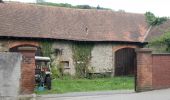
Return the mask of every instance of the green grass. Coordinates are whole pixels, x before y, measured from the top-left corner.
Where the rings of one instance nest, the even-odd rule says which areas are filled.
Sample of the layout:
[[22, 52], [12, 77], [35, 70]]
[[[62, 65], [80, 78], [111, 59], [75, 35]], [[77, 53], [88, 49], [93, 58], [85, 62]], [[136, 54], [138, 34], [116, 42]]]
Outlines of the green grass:
[[110, 90], [127, 89], [134, 89], [134, 77], [116, 77], [112, 78], [105, 78], [89, 79], [57, 79], [52, 81], [52, 88], [51, 90], [39, 91], [35, 91], [35, 93], [40, 94], [47, 94], [62, 93], [73, 92], [77, 92], [94, 91]]

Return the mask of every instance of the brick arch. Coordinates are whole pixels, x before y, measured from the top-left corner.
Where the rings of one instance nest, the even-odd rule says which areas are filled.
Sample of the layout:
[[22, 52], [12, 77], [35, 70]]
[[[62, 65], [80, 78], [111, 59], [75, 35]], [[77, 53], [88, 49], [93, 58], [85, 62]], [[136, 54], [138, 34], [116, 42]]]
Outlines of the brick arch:
[[33, 93], [35, 86], [35, 76], [34, 78], [35, 74], [35, 54], [37, 50], [37, 47], [39, 47], [39, 43], [38, 42], [30, 41], [10, 41], [8, 47], [9, 45], [9, 51], [12, 52], [17, 52], [21, 53], [23, 57], [21, 66], [21, 71], [20, 88], [20, 93], [23, 94], [28, 94]]
[[39, 47], [40, 46], [38, 42], [30, 41], [12, 41], [14, 42], [10, 42], [9, 45], [9, 49], [21, 46], [26, 46]]
[[114, 53], [115, 52], [121, 49], [126, 48], [130, 48], [134, 49], [139, 48], [135, 45], [120, 45], [113, 47], [113, 49]]

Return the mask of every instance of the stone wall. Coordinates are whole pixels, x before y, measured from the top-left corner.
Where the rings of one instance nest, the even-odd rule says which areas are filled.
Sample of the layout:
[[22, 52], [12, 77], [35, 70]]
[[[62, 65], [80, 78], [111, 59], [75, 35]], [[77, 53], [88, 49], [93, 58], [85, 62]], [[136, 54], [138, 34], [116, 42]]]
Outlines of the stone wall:
[[115, 67], [114, 69], [115, 63], [115, 52], [120, 49], [125, 48], [140, 48], [136, 45], [128, 44], [124, 44], [108, 43], [96, 43], [94, 46], [94, 47], [91, 53], [92, 56], [91, 61], [90, 67], [93, 67], [95, 73], [108, 72], [112, 72], [112, 76], [114, 76]]
[[[73, 62], [73, 60], [72, 55], [73, 57], [72, 50], [72, 43], [68, 41], [56, 41], [56, 43], [55, 41], [52, 47], [52, 48], [54, 52], [53, 56], [54, 62], [53, 60], [53, 65], [58, 66], [60, 62], [61, 63], [66, 63], [69, 65], [64, 67], [64, 72], [66, 73], [70, 73], [68, 74], [74, 75], [75, 73], [75, 68]], [[56, 50], [60, 50], [60, 53], [56, 54]]]
[[[116, 51], [122, 48], [138, 48], [138, 46], [137, 45], [127, 44], [108, 43], [103, 43], [102, 42], [98, 43], [95, 43], [94, 47], [91, 53], [92, 55], [91, 62], [90, 60], [90, 65], [89, 65], [93, 70], [96, 73], [108, 72], [112, 72], [114, 77], [114, 66], [115, 60], [114, 62], [115, 57], [115, 55], [114, 57]], [[74, 42], [68, 41], [61, 41], [57, 40], [59, 41], [54, 41], [54, 43], [52, 46], [52, 52], [53, 50], [52, 58], [53, 60], [52, 65], [56, 66], [57, 67], [61, 62], [66, 64], [67, 65], [68, 63], [68, 66], [64, 68], [64, 72], [67, 73], [71, 73], [69, 74], [73, 75], [75, 74], [75, 70], [72, 51], [72, 43]], [[18, 45], [33, 45], [37, 47], [40, 45], [38, 41], [34, 41], [28, 40], [30, 41], [24, 40], [19, 41], [17, 40], [0, 40], [2, 41], [0, 44], [0, 51], [9, 51], [9, 48], [14, 47]], [[57, 49], [61, 51], [61, 54], [56, 54], [56, 51]]]
[[0, 40], [0, 52], [4, 52], [9, 51], [8, 45], [8, 41], [2, 40]]
[[20, 91], [20, 87], [21, 71], [21, 67], [22, 55], [17, 53], [7, 53], [1, 52], [0, 55], [0, 100], [7, 100], [4, 98], [9, 98], [9, 97], [13, 98], [13, 99], [7, 99], [9, 100], [13, 100], [15, 99], [12, 97], [17, 97], [19, 95]]
[[93, 49], [91, 53], [91, 57], [92, 55], [90, 63], [90, 67], [92, 67], [92, 72], [96, 73], [111, 72], [113, 68], [113, 63], [114, 65], [113, 59], [112, 44], [95, 44]]

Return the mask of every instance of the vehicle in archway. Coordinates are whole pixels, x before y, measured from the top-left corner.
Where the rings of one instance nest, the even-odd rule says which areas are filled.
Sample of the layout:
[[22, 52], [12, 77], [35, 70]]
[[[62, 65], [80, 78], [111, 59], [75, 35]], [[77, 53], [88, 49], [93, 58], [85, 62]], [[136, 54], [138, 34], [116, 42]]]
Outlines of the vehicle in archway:
[[35, 80], [37, 87], [41, 87], [41, 89], [47, 88], [49, 91], [51, 88], [51, 73], [52, 75], [51, 71], [50, 62], [51, 64], [51, 59], [48, 57], [35, 56], [35, 66], [36, 64], [35, 71]]

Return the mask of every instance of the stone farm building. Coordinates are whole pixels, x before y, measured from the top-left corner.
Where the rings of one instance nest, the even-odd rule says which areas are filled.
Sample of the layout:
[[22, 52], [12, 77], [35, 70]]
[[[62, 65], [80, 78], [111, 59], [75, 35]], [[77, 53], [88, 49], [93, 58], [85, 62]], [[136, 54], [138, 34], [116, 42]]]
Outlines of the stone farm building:
[[[52, 46], [53, 64], [57, 66], [61, 63], [65, 64], [64, 65], [64, 71], [73, 75], [75, 74], [75, 62], [73, 58], [73, 51], [72, 47], [75, 43], [86, 44], [94, 44], [91, 53], [90, 61], [88, 66], [92, 68], [94, 73], [103, 73], [107, 72], [113, 75], [130, 74], [134, 74], [135, 58], [135, 48], [141, 48], [148, 42], [144, 40], [147, 40], [156, 35], [162, 34], [164, 29], [165, 31], [170, 26], [170, 22], [168, 21], [162, 25], [153, 27], [149, 32], [148, 30], [148, 26], [145, 20], [144, 14], [140, 14], [121, 12], [116, 12], [109, 10], [88, 10], [65, 8], [60, 7], [44, 6], [33, 4], [11, 3], [1, 3], [0, 6], [0, 52], [17, 52], [19, 47], [25, 47], [32, 46], [37, 48], [35, 56], [42, 56], [41, 45], [41, 41], [47, 41], [52, 42]], [[127, 70], [122, 70], [125, 68]], [[147, 37], [147, 33], [149, 33]]]

